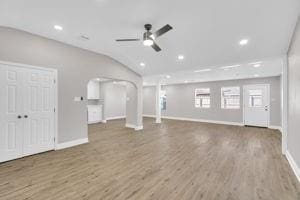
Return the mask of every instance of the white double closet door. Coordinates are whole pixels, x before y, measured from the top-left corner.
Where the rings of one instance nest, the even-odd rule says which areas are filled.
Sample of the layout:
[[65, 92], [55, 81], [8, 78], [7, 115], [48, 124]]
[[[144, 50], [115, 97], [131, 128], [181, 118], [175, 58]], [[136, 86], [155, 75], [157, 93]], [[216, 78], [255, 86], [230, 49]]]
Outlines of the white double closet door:
[[54, 81], [55, 75], [54, 71], [49, 71], [37, 68], [21, 67], [13, 65], [0, 64], [0, 149], [0, 162], [6, 161], [54, 149], [55, 125], [55, 112], [54, 108], [55, 102], [55, 85]]

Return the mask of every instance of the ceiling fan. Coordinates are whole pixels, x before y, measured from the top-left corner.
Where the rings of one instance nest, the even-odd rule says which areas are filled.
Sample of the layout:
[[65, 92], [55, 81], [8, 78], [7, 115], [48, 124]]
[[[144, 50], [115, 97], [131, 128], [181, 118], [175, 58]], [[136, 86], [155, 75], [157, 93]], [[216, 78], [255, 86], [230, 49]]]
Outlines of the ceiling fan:
[[[152, 25], [150, 24], [145, 24], [144, 26], [146, 30], [146, 31], [143, 35], [143, 44], [146, 46], [152, 46], [153, 49], [158, 52], [162, 50], [161, 49], [155, 42], [156, 38], [157, 38], [166, 33], [172, 29], [174, 28], [168, 24], [164, 26], [155, 32], [154, 33], [150, 32], [152, 28]], [[117, 42], [127, 42], [136, 41], [140, 41], [140, 39], [116, 39]]]

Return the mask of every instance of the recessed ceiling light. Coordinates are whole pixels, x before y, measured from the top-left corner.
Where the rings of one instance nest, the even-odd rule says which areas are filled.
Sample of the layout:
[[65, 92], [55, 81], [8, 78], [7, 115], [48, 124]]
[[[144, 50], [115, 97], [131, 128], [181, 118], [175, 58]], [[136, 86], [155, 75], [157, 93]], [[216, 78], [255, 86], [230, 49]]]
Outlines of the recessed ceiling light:
[[178, 55], [178, 60], [183, 60], [184, 59], [184, 55]]
[[247, 45], [249, 41], [247, 40], [249, 39], [243, 39], [238, 43], [242, 46]]
[[100, 81], [100, 78], [95, 79], [98, 81]]
[[144, 67], [145, 65], [146, 64], [142, 62], [141, 61], [140, 66]]
[[194, 71], [195, 73], [206, 72], [211, 71], [211, 69], [201, 69], [203, 70], [198, 70]]
[[190, 81], [185, 80], [184, 83], [188, 83]]
[[63, 27], [59, 25], [54, 25], [54, 29], [59, 30], [59, 31], [63, 30]]
[[254, 77], [259, 77], [261, 75], [255, 74]]
[[240, 67], [240, 65], [233, 65], [229, 66], [225, 66], [219, 68], [221, 69], [226, 70], [238, 67]]
[[261, 64], [254, 64], [253, 67], [257, 68], [261, 66]]
[[170, 75], [166, 75], [166, 78], [169, 79], [172, 77]]

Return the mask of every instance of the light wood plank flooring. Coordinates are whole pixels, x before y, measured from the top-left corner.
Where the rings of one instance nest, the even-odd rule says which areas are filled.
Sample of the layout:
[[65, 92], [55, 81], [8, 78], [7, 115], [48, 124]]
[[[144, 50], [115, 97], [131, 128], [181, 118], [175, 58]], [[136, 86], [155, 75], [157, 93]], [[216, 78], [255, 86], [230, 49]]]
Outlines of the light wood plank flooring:
[[49, 152], [5, 163], [0, 164], [0, 200], [34, 199], [43, 200], [59, 200], [63, 199], [74, 200], [80, 199], [123, 200], [127, 199], [138, 200], [150, 199], [173, 200], [275, 200], [300, 200], [300, 187], [285, 157], [281, 155], [280, 143], [281, 137], [277, 131], [259, 128], [241, 127], [169, 120], [163, 120], [163, 124], [155, 124], [153, 119], [144, 118], [144, 131], [135, 132], [124, 127], [124, 120], [118, 120], [110, 121], [106, 124], [98, 124], [89, 126], [89, 133], [90, 143], [83, 145], [55, 152]]

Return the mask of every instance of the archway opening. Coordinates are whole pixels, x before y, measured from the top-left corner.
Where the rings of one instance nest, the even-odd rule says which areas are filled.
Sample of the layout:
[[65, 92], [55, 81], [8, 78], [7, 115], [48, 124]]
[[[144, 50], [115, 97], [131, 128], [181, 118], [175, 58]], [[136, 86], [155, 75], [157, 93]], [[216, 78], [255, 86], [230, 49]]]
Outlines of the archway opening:
[[117, 124], [123, 127], [116, 127], [118, 128], [122, 128], [126, 127], [136, 129], [137, 125], [137, 90], [136, 86], [132, 83], [128, 81], [102, 77], [97, 77], [89, 80], [87, 84], [87, 123], [89, 124], [88, 129], [93, 129], [98, 123], [109, 124]]

